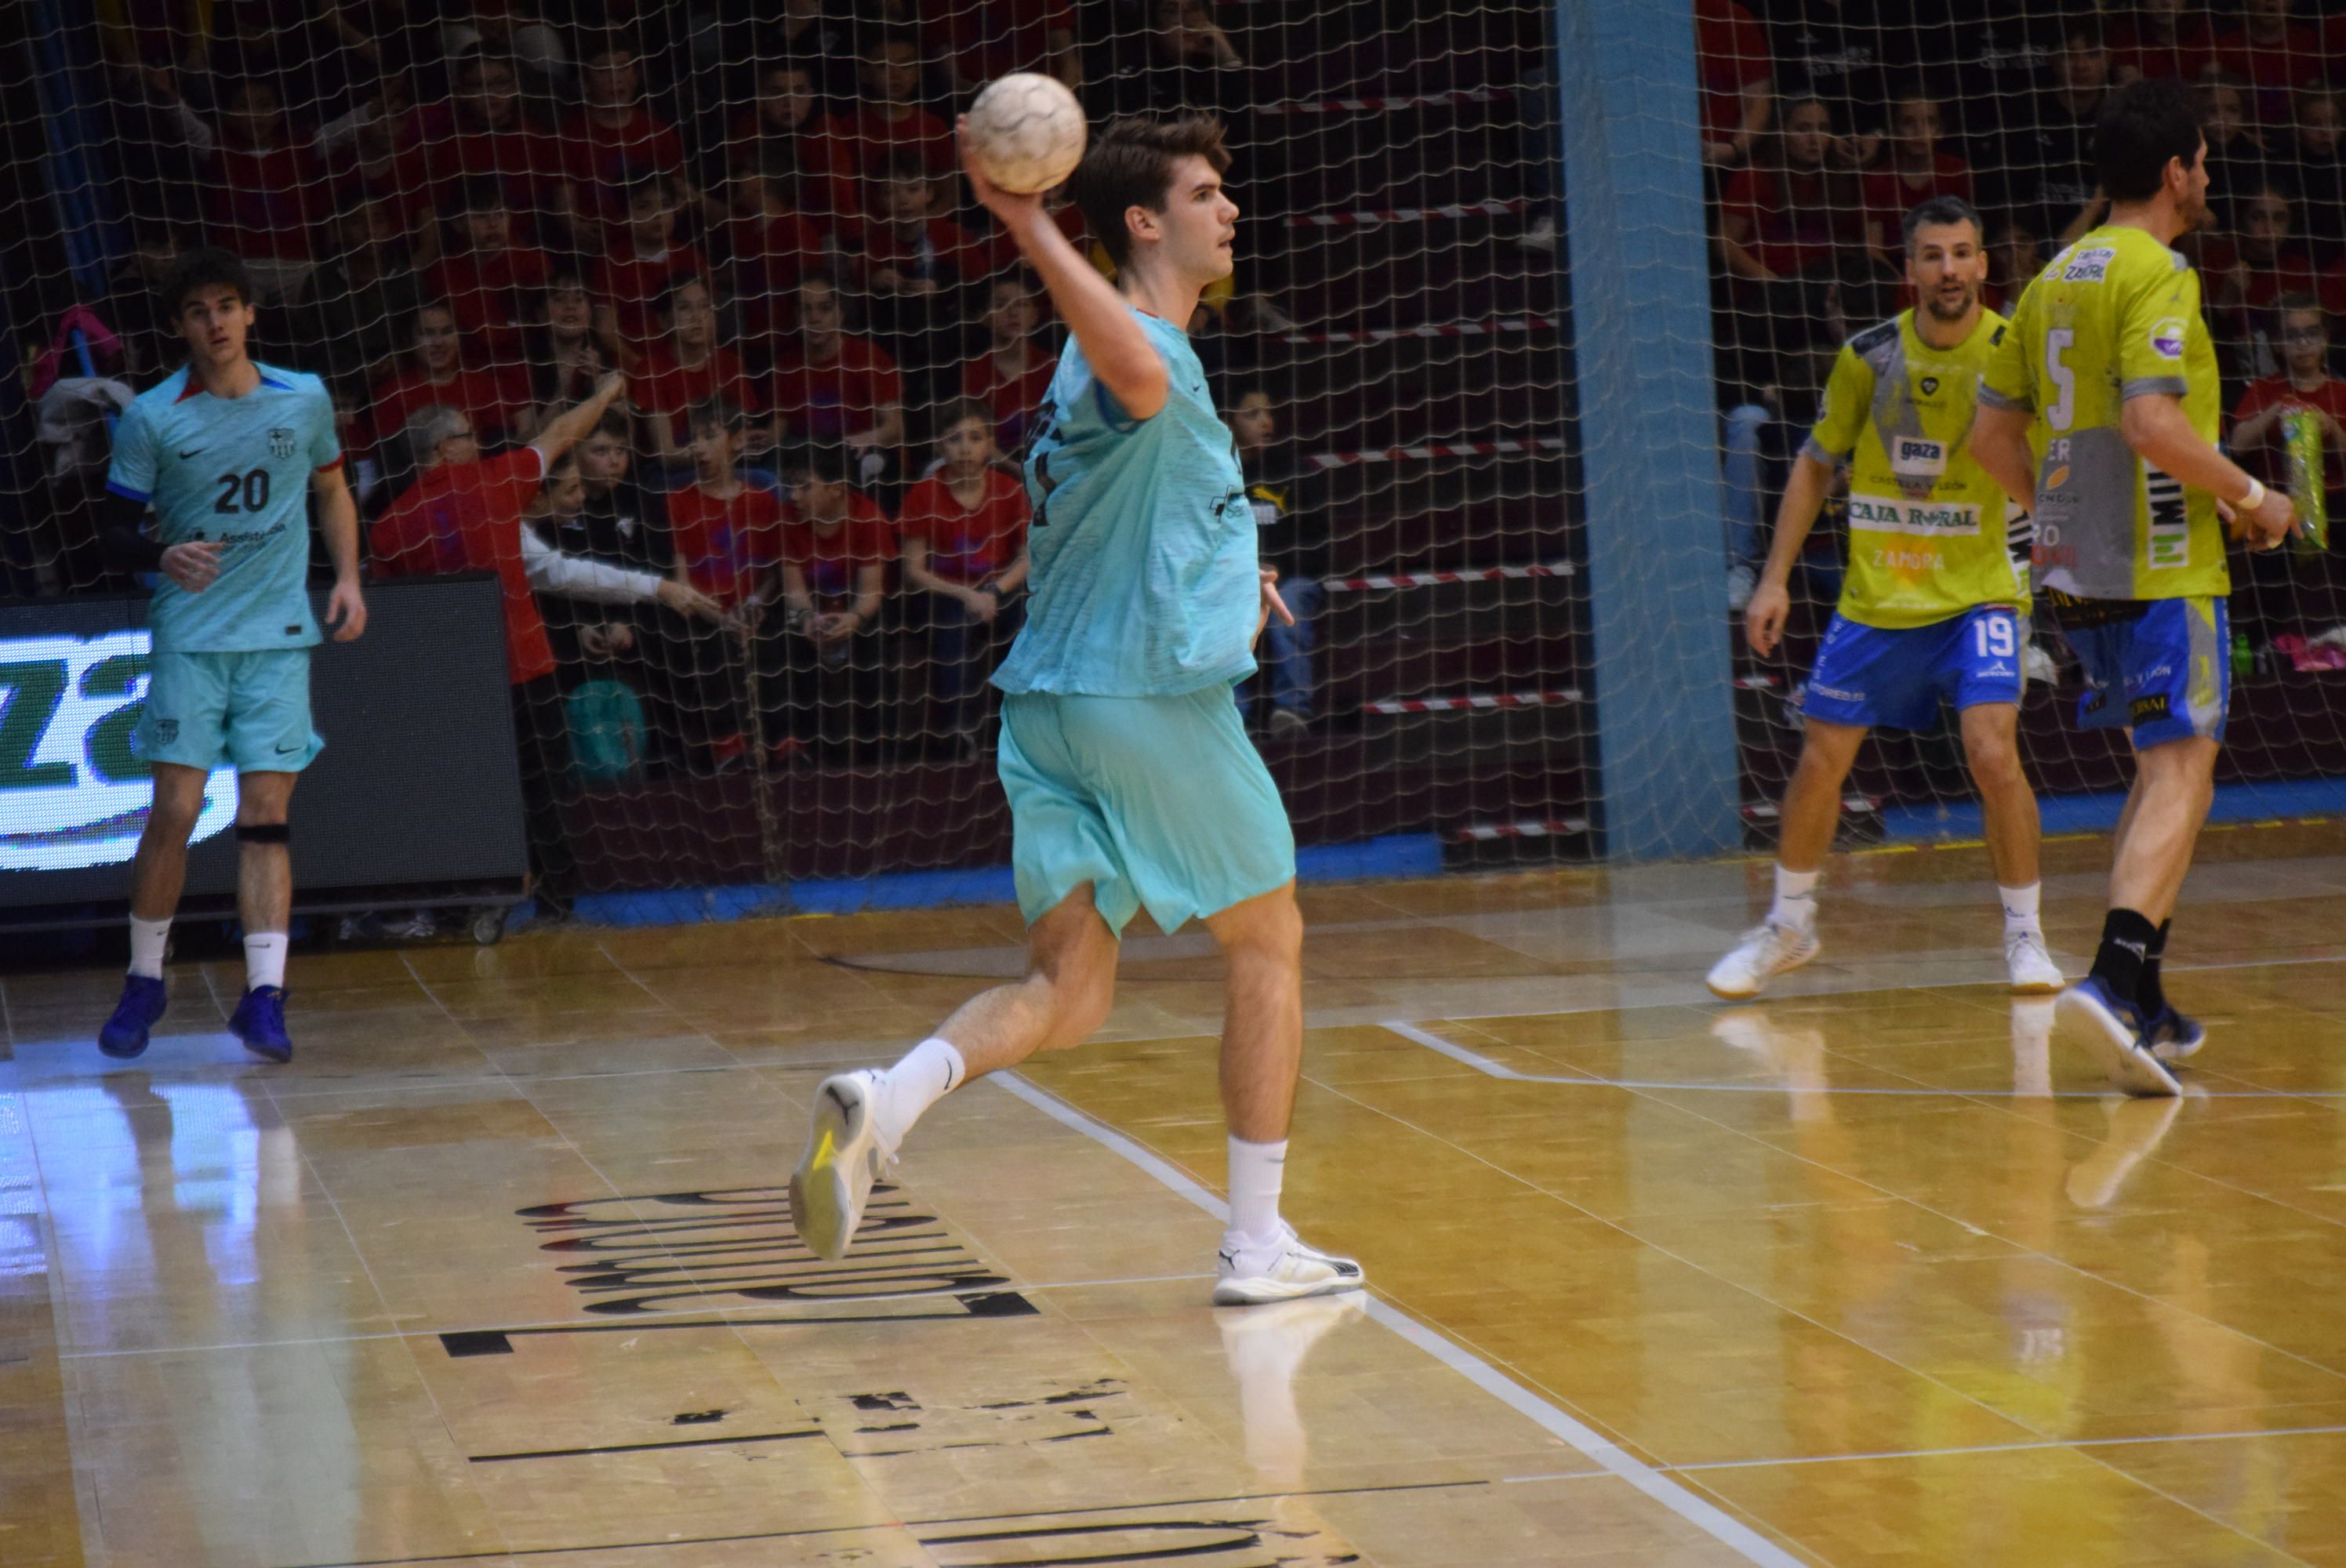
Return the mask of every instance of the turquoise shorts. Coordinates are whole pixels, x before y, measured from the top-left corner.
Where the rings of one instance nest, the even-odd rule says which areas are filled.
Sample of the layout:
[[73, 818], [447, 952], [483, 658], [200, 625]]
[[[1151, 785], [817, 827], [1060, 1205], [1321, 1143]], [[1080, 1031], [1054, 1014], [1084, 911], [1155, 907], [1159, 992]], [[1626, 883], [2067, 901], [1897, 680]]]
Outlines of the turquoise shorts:
[[1117, 934], [1143, 906], [1163, 932], [1284, 886], [1295, 876], [1294, 840], [1278, 789], [1247, 736], [1229, 687], [1220, 684], [1181, 696], [1120, 697], [1021, 692], [1005, 699], [998, 769], [1013, 818], [1015, 881], [1022, 913], [1030, 925], [1087, 882], [1100, 914]]
[[149, 763], [169, 763], [211, 771], [225, 759], [240, 772], [301, 772], [324, 746], [311, 724], [309, 689], [311, 651], [299, 647], [228, 652], [155, 652], [150, 660], [150, 677], [136, 737], [138, 757]]

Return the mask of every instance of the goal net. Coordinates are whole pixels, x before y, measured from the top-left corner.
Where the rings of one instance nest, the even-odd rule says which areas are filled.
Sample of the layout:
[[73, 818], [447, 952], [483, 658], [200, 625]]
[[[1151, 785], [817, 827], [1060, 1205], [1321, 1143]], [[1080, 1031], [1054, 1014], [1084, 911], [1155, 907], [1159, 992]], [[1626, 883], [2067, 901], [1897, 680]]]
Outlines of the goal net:
[[[1613, 726], [1615, 767], [1635, 767], [1637, 714], [1604, 712], [1594, 678], [1578, 473], [1553, 7], [1494, 0], [1277, 5], [1256, 0], [958, 0], [904, 10], [807, 0], [405, 5], [34, 0], [26, 50], [12, 59], [9, 163], [26, 219], [0, 289], [28, 364], [8, 421], [5, 588], [19, 599], [138, 591], [97, 540], [108, 418], [179, 361], [156, 282], [188, 248], [227, 245], [251, 270], [259, 358], [325, 379], [382, 575], [417, 571], [415, 497], [438, 469], [537, 441], [617, 369], [627, 389], [510, 521], [533, 540], [513, 660], [541, 871], [576, 891], [736, 886], [1002, 864], [1008, 851], [986, 678], [1020, 624], [1024, 502], [1015, 477], [1064, 329], [958, 177], [948, 127], [984, 80], [1015, 68], [1062, 76], [1092, 117], [1208, 108], [1226, 120], [1241, 221], [1239, 269], [1187, 324], [1239, 444], [1263, 546], [1301, 621], [1266, 634], [1259, 676], [1236, 695], [1307, 846], [1438, 842], [1452, 861], [1577, 853], [1596, 846], [1594, 725]], [[1790, 636], [1768, 659], [1744, 647], [1737, 609], [1766, 555], [1776, 503], [1838, 343], [1904, 305], [1896, 219], [1928, 193], [1964, 194], [1987, 214], [1991, 304], [2004, 304], [2091, 207], [2086, 136], [2100, 93], [2136, 70], [2186, 76], [2206, 105], [2218, 225], [2192, 240], [2224, 357], [2229, 429], [2279, 483], [2300, 403], [2332, 417], [2322, 335], [2346, 292], [2346, 198], [2336, 101], [2320, 86], [2338, 33], [2254, 4], [2242, 15], [2157, 4], [2097, 28], [2045, 0], [1894, 26], [1829, 7], [1695, 0], [1699, 160], [1709, 267], [1723, 596], [1671, 657], [1714, 646], [1733, 661], [1746, 822], [1762, 839], [1798, 746], [1801, 683], [1839, 588], [1845, 536], [1830, 509], [1793, 573]], [[2235, 713], [2228, 779], [2303, 779], [2346, 765], [2330, 693], [2346, 643], [2326, 552], [2235, 560]], [[1972, 796], [1950, 714], [1930, 731], [1877, 736], [1851, 781], [1859, 830], [1964, 821]], [[2075, 664], [2040, 630], [2024, 724], [2033, 778], [2050, 794], [2091, 794], [2123, 780], [2123, 757], [2071, 722]], [[1069, 208], [1062, 227], [1107, 266]]]
[[[2233, 8], [2185, 0], [2090, 9], [2023, 1], [1892, 24], [1868, 13], [1697, 0], [1731, 606], [1740, 606], [1764, 566], [1777, 504], [1840, 344], [1915, 301], [1905, 278], [1901, 218], [1926, 198], [1960, 196], [1983, 213], [1989, 260], [1986, 304], [2008, 313], [2040, 265], [2102, 219], [2091, 148], [2094, 119], [2109, 92], [2138, 76], [2180, 79], [2195, 90], [2208, 141], [2212, 222], [2178, 246], [2198, 270], [2222, 372], [2226, 446], [2251, 473], [2333, 512], [2346, 476], [2333, 410], [2346, 405], [2329, 335], [2346, 297], [2346, 168], [2341, 167], [2341, 100], [2331, 88], [2344, 33], [2276, 0]], [[2219, 779], [2246, 786], [2235, 808], [2262, 816], [2333, 809], [2316, 780], [2346, 764], [2337, 717], [2339, 671], [2346, 668], [2346, 613], [2331, 550], [2318, 543], [2264, 555], [2231, 550], [2231, 718]], [[1735, 636], [1748, 819], [1762, 837], [1799, 748], [1801, 685], [1841, 588], [1849, 542], [1836, 498], [1790, 572], [1791, 630], [1775, 657], [1758, 658]], [[2029, 772], [2044, 797], [2102, 796], [2081, 813], [2048, 809], [2048, 824], [2103, 825], [2132, 771], [2117, 731], [2080, 731], [2074, 721], [2081, 681], [2073, 657], [2039, 616], [2022, 727]], [[1875, 734], [1860, 759], [1844, 820], [1860, 833], [1977, 823], [1953, 712], [1927, 730]]]

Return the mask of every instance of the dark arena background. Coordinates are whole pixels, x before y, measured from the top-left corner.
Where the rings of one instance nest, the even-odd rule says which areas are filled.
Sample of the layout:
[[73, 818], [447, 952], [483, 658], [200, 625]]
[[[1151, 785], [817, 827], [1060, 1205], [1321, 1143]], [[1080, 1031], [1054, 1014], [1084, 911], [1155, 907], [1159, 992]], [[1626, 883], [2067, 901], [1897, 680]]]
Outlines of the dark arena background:
[[[1702, 977], [1762, 906], [1810, 671], [1848, 565], [1844, 484], [1794, 565], [1783, 645], [1754, 656], [1741, 621], [1837, 351], [1911, 303], [1899, 219], [1933, 195], [1982, 213], [1993, 310], [2101, 218], [2091, 129], [2113, 90], [2142, 76], [2188, 83], [2208, 142], [2211, 221], [2176, 247], [2200, 279], [2230, 455], [2334, 520], [2346, 494], [2346, 11], [2323, 0], [8, 0], [0, 16], [0, 1567], [995, 1568], [1046, 1564], [2346, 1564], [2346, 582], [2336, 534], [2230, 563], [2230, 722], [2167, 979], [2211, 1032], [2178, 1098], [2125, 1100], [2005, 981], [1982, 820], [1953, 710], [1860, 750], [1821, 895], [1822, 956], [1751, 1005], [1720, 1008]], [[974, 990], [1024, 972], [991, 675], [1025, 614], [1025, 457], [1066, 330], [959, 170], [954, 117], [1014, 70], [1060, 78], [1088, 121], [1207, 110], [1226, 125], [1238, 263], [1186, 322], [1291, 606], [1235, 697], [1300, 843], [1308, 1039], [1285, 1200], [1301, 1230], [1366, 1268], [1359, 1296], [1209, 1310], [1226, 1148], [1212, 1074], [1224, 997], [1212, 940], [1136, 923], [1099, 1037], [955, 1091], [885, 1177], [843, 1263], [801, 1242], [785, 1186], [823, 1077], [897, 1058]], [[199, 246], [234, 249], [252, 274], [257, 359], [323, 379], [367, 540], [368, 633], [314, 657], [321, 758], [293, 800], [292, 1063], [265, 1067], [236, 1045], [234, 778], [212, 777], [152, 1049], [134, 1061], [98, 1054], [152, 776], [132, 740], [151, 672], [142, 581], [100, 539], [115, 428], [184, 355], [159, 280]], [[2020, 751], [2045, 819], [2044, 934], [2071, 979], [2092, 959], [2132, 757], [2119, 733], [2078, 727], [2079, 664], [2043, 614], [2027, 630]], [[524, 448], [617, 370], [626, 392], [564, 466], [497, 518], [530, 591], [398, 557], [447, 441]], [[770, 596], [795, 584], [857, 629], [820, 644]], [[1058, 196], [1059, 228], [1106, 274], [1110, 256]], [[2295, 463], [2279, 430], [2310, 413], [2324, 455]]]

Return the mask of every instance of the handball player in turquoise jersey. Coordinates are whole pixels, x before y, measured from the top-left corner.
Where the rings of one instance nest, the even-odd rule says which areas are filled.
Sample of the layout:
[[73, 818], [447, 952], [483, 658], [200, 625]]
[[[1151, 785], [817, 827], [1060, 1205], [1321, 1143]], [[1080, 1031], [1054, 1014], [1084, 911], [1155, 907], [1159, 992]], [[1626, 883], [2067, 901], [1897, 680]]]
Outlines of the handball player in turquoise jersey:
[[1231, 274], [1238, 209], [1221, 187], [1229, 161], [1218, 120], [1198, 116], [1113, 125], [1090, 146], [1068, 188], [1117, 270], [1111, 285], [1061, 233], [1038, 196], [1004, 192], [984, 178], [963, 127], [964, 164], [974, 193], [1021, 247], [1073, 333], [1035, 423], [1029, 455], [1031, 594], [1025, 623], [994, 683], [1005, 692], [998, 768], [1013, 815], [1014, 871], [1031, 949], [1025, 978], [975, 996], [892, 1068], [835, 1074], [819, 1086], [808, 1148], [790, 1183], [798, 1233], [819, 1257], [841, 1257], [853, 1238], [873, 1181], [919, 1115], [964, 1081], [1086, 1040], [1110, 1011], [1120, 932], [1141, 907], [1167, 932], [1199, 917], [1222, 949], [1228, 981], [1219, 1078], [1229, 1135], [1229, 1213], [1212, 1298], [1220, 1305], [1276, 1301], [1360, 1288], [1361, 1267], [1305, 1246], [1279, 1215], [1279, 1196], [1301, 1049], [1301, 920], [1294, 899], [1294, 840], [1274, 783], [1244, 733], [1231, 687], [1255, 670], [1252, 646], [1270, 613], [1285, 614], [1270, 573], [1262, 570], [1235, 446], [1184, 331], [1206, 286]]
[[[205, 249], [182, 256], [165, 280], [163, 300], [189, 349], [186, 366], [135, 400], [116, 429], [103, 526], [111, 555], [127, 569], [160, 574], [149, 611], [152, 657], [136, 748], [153, 774], [154, 799], [133, 865], [129, 972], [118, 1006], [99, 1031], [100, 1050], [116, 1058], [139, 1055], [168, 1002], [161, 964], [184, 881], [189, 839], [204, 807], [208, 777], [225, 759], [238, 771], [239, 910], [244, 932], [248, 984], [230, 1024], [250, 1051], [280, 1063], [293, 1053], [282, 1013], [291, 898], [288, 808], [296, 780], [323, 745], [311, 726], [309, 697], [311, 648], [321, 639], [306, 589], [311, 494], [335, 575], [326, 616], [338, 642], [360, 636], [367, 620], [358, 576], [358, 528], [329, 393], [315, 376], [253, 362], [247, 352], [253, 294], [242, 263], [229, 252]], [[158, 523], [155, 538], [139, 530], [150, 503]]]

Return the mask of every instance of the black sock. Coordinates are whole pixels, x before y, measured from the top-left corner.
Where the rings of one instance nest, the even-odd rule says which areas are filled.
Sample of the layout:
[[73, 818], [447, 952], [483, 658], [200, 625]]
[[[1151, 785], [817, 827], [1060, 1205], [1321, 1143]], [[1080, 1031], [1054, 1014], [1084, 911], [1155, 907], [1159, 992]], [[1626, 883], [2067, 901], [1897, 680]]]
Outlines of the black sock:
[[2171, 919], [2160, 924], [2147, 948], [2135, 995], [2137, 1003], [2147, 1018], [2154, 1016], [2165, 1008], [2166, 1003], [2161, 983], [2161, 962], [2172, 924]]
[[2139, 994], [2144, 971], [2153, 943], [2157, 940], [2157, 930], [2143, 914], [2129, 909], [2112, 909], [2107, 914], [2091, 975], [2102, 982], [2110, 994], [2123, 1001], [2134, 1002]]

